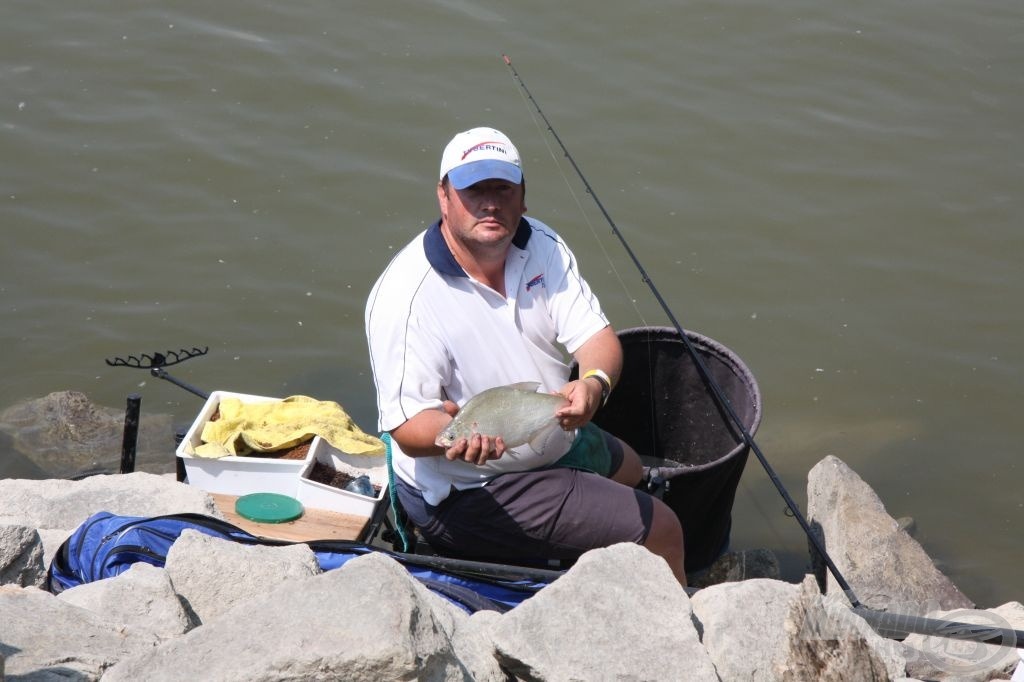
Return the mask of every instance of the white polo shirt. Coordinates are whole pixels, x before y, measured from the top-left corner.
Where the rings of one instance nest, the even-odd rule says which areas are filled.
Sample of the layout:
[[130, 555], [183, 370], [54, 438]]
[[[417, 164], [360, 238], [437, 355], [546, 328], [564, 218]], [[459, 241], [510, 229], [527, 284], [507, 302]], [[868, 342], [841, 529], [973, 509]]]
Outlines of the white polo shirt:
[[[557, 391], [569, 378], [569, 355], [609, 323], [599, 303], [579, 273], [575, 257], [559, 236], [549, 227], [533, 218], [522, 218], [508, 254], [505, 269], [505, 296], [469, 276], [458, 264], [442, 236], [439, 221], [418, 236], [392, 259], [374, 286], [367, 301], [365, 323], [378, 402], [379, 430], [390, 431], [425, 409], [439, 409], [446, 398], [460, 405], [487, 388], [526, 381], [540, 381], [540, 391]], [[540, 454], [525, 444], [482, 466], [436, 457], [408, 457], [392, 442], [393, 467], [403, 480], [423, 492], [426, 502], [436, 506], [449, 494], [451, 486], [462, 489], [481, 485], [500, 472], [529, 469], [553, 463], [568, 450], [572, 435], [559, 431]]]

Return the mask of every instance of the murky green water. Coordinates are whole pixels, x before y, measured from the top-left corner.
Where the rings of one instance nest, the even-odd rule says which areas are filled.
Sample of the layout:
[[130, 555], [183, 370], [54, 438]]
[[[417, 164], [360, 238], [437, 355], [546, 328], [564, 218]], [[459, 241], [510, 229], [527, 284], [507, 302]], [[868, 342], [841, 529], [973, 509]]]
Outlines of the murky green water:
[[[143, 395], [143, 410], [189, 423], [202, 404], [197, 397], [137, 370], [106, 367], [104, 358], [209, 345], [209, 354], [174, 368], [175, 376], [203, 388], [282, 396], [297, 392], [340, 401], [367, 431], [376, 419], [362, 326], [364, 296], [392, 252], [436, 216], [433, 188], [440, 150], [453, 132], [484, 123], [506, 130], [525, 154], [530, 211], [566, 234], [619, 329], [667, 320], [499, 57], [506, 51], [678, 320], [738, 352], [758, 377], [766, 409], [757, 441], [801, 503], [808, 469], [828, 453], [842, 458], [876, 489], [893, 516], [914, 515], [925, 547], [960, 587], [983, 606], [1024, 599], [1019, 587], [1024, 493], [1019, 421], [1024, 371], [1024, 231], [1021, 226], [1024, 180], [1024, 6], [1013, 0], [985, 2], [636, 2], [598, 9], [591, 3], [397, 2], [183, 2], [168, 6], [110, 0], [84, 4], [5, 2], [0, 9], [0, 408], [65, 389], [81, 390], [100, 405], [120, 407], [132, 391]], [[733, 546], [778, 548], [790, 573], [801, 571], [806, 542], [753, 459], [738, 492]], [[32, 476], [36, 469], [9, 451], [5, 476]]]

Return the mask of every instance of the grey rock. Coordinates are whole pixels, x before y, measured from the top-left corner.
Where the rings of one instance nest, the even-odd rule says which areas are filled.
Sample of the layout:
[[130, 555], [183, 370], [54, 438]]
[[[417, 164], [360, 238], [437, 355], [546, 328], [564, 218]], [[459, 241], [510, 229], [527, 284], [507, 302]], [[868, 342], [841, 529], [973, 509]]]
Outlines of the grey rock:
[[153, 516], [183, 512], [195, 512], [223, 518], [210, 496], [200, 489], [179, 483], [172, 478], [141, 472], [131, 474], [94, 476], [78, 481], [56, 479], [41, 481], [18, 479], [0, 479], [0, 524], [24, 525], [42, 529], [75, 529], [96, 511], [108, 511], [115, 514], [135, 516]]
[[762, 680], [766, 682], [782, 679], [774, 668], [782, 664], [786, 650], [785, 623], [793, 602], [800, 596], [800, 586], [775, 580], [754, 579], [749, 581], [726, 583], [702, 589], [691, 598], [694, 615], [699, 622], [702, 642], [716, 668], [718, 675], [724, 680]]
[[266, 593], [289, 580], [307, 578], [321, 572], [313, 551], [305, 544], [282, 546], [249, 546], [214, 537], [190, 529], [183, 531], [167, 553], [165, 568], [175, 591], [181, 596], [201, 623], [205, 623], [241, 602]]
[[824, 682], [871, 682], [904, 678], [905, 672], [905, 661], [899, 649], [875, 634], [865, 622], [835, 600], [829, 605], [823, 600], [814, 577], [808, 576], [801, 585], [798, 597], [791, 604], [784, 626], [784, 654], [775, 666], [776, 678], [785, 682], [802, 682], [809, 680]]
[[121, 659], [152, 648], [158, 641], [156, 636], [147, 630], [140, 630], [112, 622], [107, 618], [58, 599], [53, 595], [33, 587], [2, 586], [0, 590], [0, 649], [5, 655], [4, 672], [8, 680], [97, 680], [106, 669]]
[[780, 570], [778, 558], [770, 549], [753, 549], [729, 552], [720, 557], [705, 571], [689, 579], [687, 584], [698, 589], [727, 582], [734, 582], [761, 578], [776, 580], [780, 578]]
[[[1018, 664], [1024, 665], [1014, 646], [1020, 646], [1019, 642], [1008, 642], [1006, 646], [915, 634], [911, 634], [901, 643], [908, 662], [907, 669], [909, 673], [923, 679], [940, 681], [979, 682], [995, 679], [1008, 679]], [[1019, 602], [1009, 602], [993, 609], [982, 610], [974, 609], [940, 610], [927, 614], [929, 618], [1001, 628], [1024, 630], [1024, 606]]]
[[372, 554], [349, 561], [342, 567], [307, 579], [290, 581], [241, 603], [210, 622], [148, 652], [124, 660], [107, 671], [103, 682], [181, 680], [201, 679], [208, 682], [302, 680], [313, 682], [342, 679], [354, 682], [385, 680], [422, 680], [427, 682], [471, 679], [467, 670], [454, 655], [451, 640], [456, 625], [448, 612], [436, 608], [426, 589], [416, 582], [402, 566], [385, 555]]
[[138, 630], [148, 630], [163, 639], [182, 635], [197, 624], [191, 618], [181, 600], [174, 590], [165, 570], [143, 563], [137, 563], [118, 576], [77, 586], [61, 592], [56, 598], [65, 602], [90, 611], [113, 624], [120, 623]]
[[50, 566], [54, 557], [61, 546], [70, 536], [74, 532], [73, 530], [51, 529], [37, 529], [43, 548], [43, 558], [44, 572], [46, 567]]
[[[23, 455], [49, 476], [67, 478], [98, 470], [119, 471], [126, 408], [110, 408], [93, 404], [84, 393], [73, 391], [60, 391], [12, 406], [0, 413], [0, 431], [9, 436], [15, 450]], [[143, 411], [140, 418], [137, 445], [137, 470], [144, 469], [159, 473], [173, 471], [174, 432], [170, 415], [152, 414]]]
[[[0, 673], [12, 680], [166, 680], [393, 679], [460, 680], [692, 679], [825, 680], [904, 679], [906, 660], [922, 679], [986, 679], [1007, 673], [1006, 663], [962, 677], [945, 676], [951, 663], [928, 652], [951, 650], [948, 638], [922, 644], [911, 636], [905, 644], [879, 638], [835, 590], [823, 599], [810, 578], [800, 586], [750, 577], [773, 562], [753, 551], [722, 560], [719, 578], [727, 580], [687, 598], [662, 560], [636, 545], [625, 544], [587, 553], [560, 579], [508, 613], [482, 612], [471, 616], [425, 588], [388, 555], [373, 554], [350, 561], [344, 567], [321, 574], [307, 546], [245, 546], [186, 531], [171, 548], [165, 570], [138, 563], [119, 576], [68, 590], [56, 597], [32, 587], [0, 586]], [[33, 557], [23, 563], [39, 568], [35, 553], [41, 543], [44, 562], [72, 529], [101, 508], [136, 517], [192, 510], [218, 516], [207, 494], [158, 475], [135, 474], [70, 481], [0, 481], [0, 522], [12, 536], [0, 544], [0, 563], [13, 576], [24, 546]], [[848, 474], [819, 487], [818, 509], [851, 507], [871, 523], [855, 531], [868, 534], [872, 523], [885, 523], [856, 477]], [[888, 559], [877, 554], [899, 546], [878, 541], [850, 555], [865, 563]], [[1019, 629], [1023, 607], [1016, 603], [992, 611]], [[830, 543], [846, 542], [825, 513], [818, 516]], [[861, 564], [850, 569], [860, 579]]]
[[663, 560], [638, 545], [620, 544], [586, 553], [563, 577], [500, 618], [491, 631], [500, 664], [519, 679], [530, 681], [588, 679], [662, 680], [667, 679], [718, 680], [713, 664], [700, 642], [691, 617], [690, 601]]
[[[873, 490], [840, 459], [828, 455], [810, 471], [808, 479], [808, 519], [822, 534], [826, 550], [861, 602], [872, 608], [919, 615], [936, 608], [971, 608], [975, 605], [938, 569], [918, 542], [902, 529], [889, 514]], [[827, 577], [827, 594], [839, 593], [840, 589], [830, 572]]]
[[467, 617], [457, 619], [453, 642], [455, 654], [465, 667], [474, 682], [509, 682], [514, 679], [510, 674], [503, 670], [497, 660], [491, 632], [503, 616], [495, 611], [479, 611]]
[[801, 585], [761, 579], [718, 585], [702, 590], [692, 597], [694, 616], [698, 619], [703, 643], [723, 680], [747, 680], [769, 681], [810, 679], [855, 679], [863, 671], [867, 676], [861, 679], [899, 679], [905, 674], [905, 662], [898, 644], [881, 638], [843, 602], [822, 599], [813, 576], [807, 576]]
[[45, 578], [46, 568], [44, 561], [43, 544], [38, 532], [32, 527], [13, 525], [0, 525], [0, 585], [9, 584], [21, 586], [42, 586]]

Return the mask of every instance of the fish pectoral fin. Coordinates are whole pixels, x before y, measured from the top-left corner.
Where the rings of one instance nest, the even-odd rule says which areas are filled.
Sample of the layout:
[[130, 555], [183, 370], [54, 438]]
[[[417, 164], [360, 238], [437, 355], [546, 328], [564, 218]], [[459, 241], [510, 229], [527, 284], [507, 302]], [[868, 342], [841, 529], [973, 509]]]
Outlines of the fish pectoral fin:
[[559, 428], [557, 422], [554, 421], [533, 435], [529, 441], [529, 446], [537, 453], [542, 455], [552, 435]]
[[536, 392], [541, 384], [537, 381], [528, 381], [524, 382], [520, 382], [512, 384], [509, 387], [516, 390], [520, 390], [530, 392]]

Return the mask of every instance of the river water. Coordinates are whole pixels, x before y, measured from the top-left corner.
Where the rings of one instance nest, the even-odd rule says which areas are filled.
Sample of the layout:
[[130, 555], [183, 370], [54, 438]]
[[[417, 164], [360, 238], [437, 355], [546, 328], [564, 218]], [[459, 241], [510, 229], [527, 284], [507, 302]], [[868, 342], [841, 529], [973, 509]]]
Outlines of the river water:
[[[893, 517], [914, 516], [921, 542], [943, 571], [983, 607], [1021, 599], [1024, 470], [1019, 426], [1024, 382], [1024, 211], [1024, 6], [1019, 1], [711, 2], [550, 3], [453, 0], [387, 3], [223, 1], [44, 3], [10, 0], [0, 5], [0, 409], [56, 391], [80, 390], [99, 405], [121, 408], [130, 392], [142, 395], [143, 414], [166, 414], [187, 426], [203, 401], [142, 371], [105, 365], [105, 358], [208, 345], [209, 354], [172, 368], [173, 376], [202, 388], [278, 396], [300, 393], [339, 401], [365, 430], [374, 432], [376, 416], [362, 323], [364, 301], [372, 282], [394, 251], [437, 216], [434, 186], [441, 148], [454, 132], [485, 123], [507, 131], [524, 155], [530, 212], [565, 233], [618, 329], [668, 320], [499, 56], [506, 52], [679, 322], [733, 349], [755, 373], [764, 398], [764, 419], [756, 440], [794, 497], [803, 505], [807, 471], [826, 454], [840, 457], [874, 487]], [[801, 575], [807, 543], [753, 457], [737, 493], [733, 547], [775, 547], [790, 578]], [[4, 453], [4, 476], [30, 476], [32, 463], [14, 450]]]

